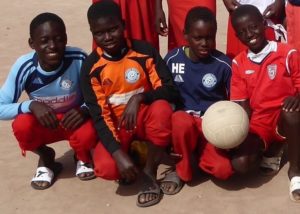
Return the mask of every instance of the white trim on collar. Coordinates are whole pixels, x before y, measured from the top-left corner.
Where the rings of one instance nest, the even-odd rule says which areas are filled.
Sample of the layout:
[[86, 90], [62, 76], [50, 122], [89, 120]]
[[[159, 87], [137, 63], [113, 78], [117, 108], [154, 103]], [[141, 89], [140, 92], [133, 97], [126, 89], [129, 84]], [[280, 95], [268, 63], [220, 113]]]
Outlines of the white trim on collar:
[[269, 53], [278, 51], [277, 50], [277, 43], [273, 41], [268, 41], [268, 43], [260, 52], [256, 54], [254, 53], [250, 50], [248, 50], [247, 57], [252, 61], [256, 63], [261, 63]]

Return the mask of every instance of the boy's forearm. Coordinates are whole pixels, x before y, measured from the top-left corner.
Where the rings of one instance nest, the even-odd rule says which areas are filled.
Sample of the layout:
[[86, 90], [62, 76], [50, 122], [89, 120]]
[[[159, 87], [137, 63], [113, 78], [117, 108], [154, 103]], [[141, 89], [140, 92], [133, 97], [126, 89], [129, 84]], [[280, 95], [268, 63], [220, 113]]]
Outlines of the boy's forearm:
[[249, 120], [251, 118], [251, 114], [252, 112], [250, 107], [249, 100], [246, 100], [242, 101], [233, 101], [235, 102], [241, 106], [246, 112], [248, 116]]

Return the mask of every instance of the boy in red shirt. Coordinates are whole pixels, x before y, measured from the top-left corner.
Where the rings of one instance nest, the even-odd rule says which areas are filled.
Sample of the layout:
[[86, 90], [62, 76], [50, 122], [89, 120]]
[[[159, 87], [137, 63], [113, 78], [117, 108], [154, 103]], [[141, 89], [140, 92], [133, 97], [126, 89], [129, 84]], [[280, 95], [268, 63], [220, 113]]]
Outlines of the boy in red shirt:
[[248, 137], [242, 145], [247, 151], [247, 155], [242, 154], [232, 159], [233, 168], [243, 171], [249, 169], [261, 158], [262, 151], [268, 149], [272, 143], [286, 140], [289, 148], [288, 153], [290, 165], [288, 172], [290, 180], [290, 198], [295, 201], [300, 201], [300, 146], [299, 142], [300, 118], [300, 63], [299, 53], [288, 45], [269, 41], [266, 40], [264, 32], [265, 27], [263, 17], [257, 8], [251, 5], [242, 5], [233, 12], [231, 20], [237, 35], [241, 42], [249, 48], [241, 53], [233, 60], [232, 68], [231, 93], [231, 100], [240, 104], [248, 113], [250, 120], [250, 132]]

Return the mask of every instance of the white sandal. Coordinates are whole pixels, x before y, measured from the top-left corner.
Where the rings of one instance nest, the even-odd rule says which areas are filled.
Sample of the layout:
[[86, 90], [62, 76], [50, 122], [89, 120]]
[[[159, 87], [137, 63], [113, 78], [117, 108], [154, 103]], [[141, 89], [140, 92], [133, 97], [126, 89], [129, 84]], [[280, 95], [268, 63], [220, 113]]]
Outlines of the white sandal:
[[278, 155], [277, 155], [273, 157], [269, 157], [263, 156], [260, 165], [261, 171], [263, 175], [274, 175], [278, 173], [282, 165], [282, 159], [284, 151], [282, 150], [281, 150]]
[[300, 199], [296, 200], [294, 197], [293, 192], [298, 190], [299, 192], [300, 190], [300, 176], [296, 176], [292, 177], [292, 178], [290, 182], [289, 191], [290, 199], [295, 202], [300, 202]]
[[[31, 181], [31, 185], [34, 189], [43, 190], [50, 187], [52, 185], [52, 181], [54, 177], [54, 174], [52, 170], [46, 167], [38, 167], [36, 171], [36, 173]], [[46, 182], [49, 184], [46, 186], [40, 186], [35, 183], [35, 182], [42, 182]]]
[[[94, 169], [90, 166], [91, 165], [83, 162], [84, 161], [79, 160], [77, 161], [76, 172], [76, 176], [81, 180], [90, 180], [95, 178], [96, 177], [94, 173]], [[82, 174], [83, 173], [90, 173], [90, 175], [88, 176], [82, 177], [78, 176]]]

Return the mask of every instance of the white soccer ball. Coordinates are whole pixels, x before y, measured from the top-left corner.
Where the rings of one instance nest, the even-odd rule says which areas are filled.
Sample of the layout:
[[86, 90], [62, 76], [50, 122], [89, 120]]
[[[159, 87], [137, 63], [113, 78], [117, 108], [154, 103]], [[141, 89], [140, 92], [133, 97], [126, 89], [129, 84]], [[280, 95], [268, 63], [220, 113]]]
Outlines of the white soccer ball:
[[203, 117], [202, 126], [203, 132], [206, 139], [212, 144], [218, 148], [225, 149], [230, 149], [235, 147], [242, 143], [248, 135], [249, 125], [249, 119], [247, 114], [245, 110], [241, 106], [236, 103], [229, 101], [219, 101], [210, 106], [205, 113]]

